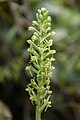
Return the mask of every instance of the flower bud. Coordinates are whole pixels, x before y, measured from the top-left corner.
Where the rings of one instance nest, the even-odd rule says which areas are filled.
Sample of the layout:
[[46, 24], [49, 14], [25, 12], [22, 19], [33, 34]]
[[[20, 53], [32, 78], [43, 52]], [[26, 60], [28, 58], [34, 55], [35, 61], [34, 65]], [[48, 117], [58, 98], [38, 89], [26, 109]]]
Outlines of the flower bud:
[[30, 31], [33, 31], [34, 29], [35, 28], [31, 26], [27, 29]]
[[51, 23], [45, 23], [44, 26], [45, 30], [46, 28], [51, 26]]
[[36, 26], [38, 26], [38, 23], [36, 21], [32, 21], [32, 24]]
[[45, 12], [46, 10], [43, 6], [41, 9], [42, 12]]
[[49, 15], [47, 18], [47, 22], [51, 22], [51, 17]]
[[48, 14], [47, 12], [45, 13], [43, 13], [44, 18], [46, 18]]
[[31, 39], [34, 41], [38, 39], [37, 38], [34, 34]]
[[55, 36], [56, 34], [53, 30], [51, 34], [53, 36]]
[[40, 18], [42, 21], [43, 17], [41, 13], [39, 16], [39, 20]]
[[30, 44], [31, 42], [31, 40], [26, 41]]
[[53, 42], [53, 40], [51, 38], [49, 41], [49, 46], [51, 46]]
[[30, 49], [30, 48], [27, 49], [29, 53]]
[[41, 10], [39, 9], [38, 8], [38, 13], [41, 14]]
[[49, 90], [48, 93], [49, 94], [51, 94], [53, 92]]
[[31, 56], [31, 61], [36, 61], [37, 60], [36, 56]]
[[28, 67], [27, 65], [26, 70], [29, 70], [29, 66]]
[[54, 61], [55, 61], [55, 59], [53, 57], [49, 60]]
[[53, 71], [55, 68], [53, 65], [52, 67]]
[[47, 23], [47, 26], [51, 26], [51, 23]]
[[40, 37], [39, 36], [37, 32], [34, 32], [34, 34], [36, 37]]
[[47, 32], [51, 30], [51, 27], [48, 27], [46, 30]]
[[55, 52], [56, 54], [56, 50], [51, 50], [53, 55]]

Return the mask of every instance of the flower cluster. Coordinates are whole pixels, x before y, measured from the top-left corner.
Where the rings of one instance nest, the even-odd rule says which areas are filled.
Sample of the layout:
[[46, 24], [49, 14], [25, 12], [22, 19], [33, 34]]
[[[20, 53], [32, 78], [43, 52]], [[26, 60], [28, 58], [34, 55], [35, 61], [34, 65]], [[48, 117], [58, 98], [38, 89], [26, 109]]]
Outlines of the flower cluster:
[[42, 9], [38, 9], [38, 13], [36, 15], [37, 21], [32, 21], [32, 26], [29, 27], [29, 30], [32, 31], [33, 31], [33, 36], [32, 34], [31, 40], [30, 38], [27, 42], [31, 45], [30, 46], [28, 50], [29, 51], [31, 60], [30, 61], [30, 66], [27, 66], [26, 69], [30, 71], [31, 75], [33, 78], [31, 79], [31, 83], [27, 85], [27, 87], [26, 89], [29, 93], [31, 102], [37, 106], [41, 112], [45, 109], [45, 112], [47, 108], [51, 106], [51, 102], [49, 98], [50, 98], [52, 91], [50, 89], [50, 80], [52, 76], [52, 70], [55, 68], [52, 66], [52, 62], [56, 59], [53, 58], [53, 54], [57, 51], [53, 50], [51, 50], [51, 47], [53, 43], [53, 40], [51, 39], [50, 38], [55, 35], [55, 32], [51, 31], [51, 18], [48, 14], [48, 11], [44, 8], [40, 8]]

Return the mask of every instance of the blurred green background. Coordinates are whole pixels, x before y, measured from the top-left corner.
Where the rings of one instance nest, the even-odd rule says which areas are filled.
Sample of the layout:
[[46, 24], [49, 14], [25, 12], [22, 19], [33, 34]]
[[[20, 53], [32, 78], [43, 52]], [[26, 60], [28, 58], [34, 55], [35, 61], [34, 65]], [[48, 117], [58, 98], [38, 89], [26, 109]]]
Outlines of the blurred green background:
[[53, 63], [56, 68], [53, 72], [53, 76], [51, 80], [51, 89], [53, 92], [51, 99], [52, 103], [52, 108], [49, 108], [46, 113], [44, 111], [42, 114], [42, 120], [80, 120], [80, 0], [12, 0], [0, 0], [0, 120], [34, 120], [35, 114], [35, 110], [34, 106], [30, 102], [28, 93], [25, 90], [26, 86], [30, 81], [30, 77], [29, 73], [25, 71], [25, 67], [29, 64], [29, 54], [27, 51], [28, 46], [29, 48], [29, 44], [25, 41], [31, 37], [31, 33], [28, 31], [28, 27], [31, 25], [31, 21], [36, 18], [35, 17], [35, 12], [36, 14], [38, 8], [44, 7], [48, 9], [50, 14], [52, 18], [52, 30], [56, 31], [56, 36], [53, 38], [54, 42], [52, 49], [56, 49], [57, 53], [55, 55], [56, 61]]

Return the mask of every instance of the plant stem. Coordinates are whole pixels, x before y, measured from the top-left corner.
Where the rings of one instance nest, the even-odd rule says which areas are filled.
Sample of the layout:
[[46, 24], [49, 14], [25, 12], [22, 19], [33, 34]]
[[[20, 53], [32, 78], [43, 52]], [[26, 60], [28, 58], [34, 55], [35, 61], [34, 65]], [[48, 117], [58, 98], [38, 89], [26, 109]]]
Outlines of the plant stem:
[[36, 120], [41, 120], [41, 114], [40, 109], [37, 105], [36, 107]]

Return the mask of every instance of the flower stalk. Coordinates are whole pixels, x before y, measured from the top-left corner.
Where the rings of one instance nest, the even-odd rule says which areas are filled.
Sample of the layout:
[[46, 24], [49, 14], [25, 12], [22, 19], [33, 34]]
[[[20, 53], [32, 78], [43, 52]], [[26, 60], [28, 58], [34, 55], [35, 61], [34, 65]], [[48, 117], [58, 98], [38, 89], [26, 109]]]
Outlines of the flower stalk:
[[55, 68], [52, 66], [52, 62], [56, 59], [53, 58], [53, 54], [57, 51], [53, 50], [51, 50], [51, 47], [53, 43], [53, 40], [50, 38], [55, 35], [55, 32], [51, 31], [51, 18], [48, 14], [48, 11], [44, 8], [40, 8], [42, 9], [38, 9], [38, 13], [36, 15], [37, 21], [32, 21], [32, 26], [29, 27], [29, 30], [33, 32], [32, 38], [26, 41], [30, 44], [30, 46], [28, 50], [29, 51], [31, 60], [30, 61], [30, 66], [28, 66], [27, 65], [26, 70], [29, 70], [32, 77], [30, 84], [27, 85], [26, 91], [30, 92], [29, 93], [31, 102], [36, 105], [36, 120], [41, 120], [41, 114], [44, 109], [46, 111], [48, 107], [51, 107], [51, 103], [50, 98], [52, 91], [50, 89], [50, 80], [52, 76], [52, 70]]

